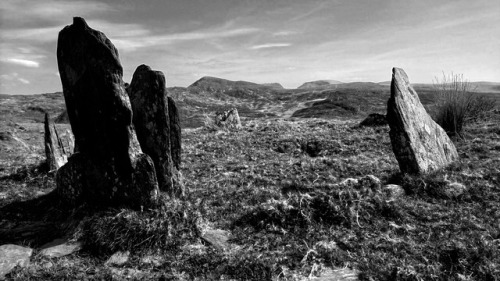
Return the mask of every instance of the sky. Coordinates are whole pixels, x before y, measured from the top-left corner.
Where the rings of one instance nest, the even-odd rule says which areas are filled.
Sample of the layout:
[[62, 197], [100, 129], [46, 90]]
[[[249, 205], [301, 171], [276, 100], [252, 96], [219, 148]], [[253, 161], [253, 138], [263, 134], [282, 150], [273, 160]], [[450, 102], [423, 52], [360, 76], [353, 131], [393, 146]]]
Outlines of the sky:
[[58, 73], [56, 52], [58, 32], [65, 26], [71, 24], [74, 16], [84, 17], [90, 27], [105, 33], [117, 48], [124, 71], [124, 81], [129, 83], [137, 65], [146, 64], [165, 73], [168, 86], [187, 86], [204, 76], [209, 76], [260, 83], [280, 83], [287, 88], [295, 88], [308, 81], [327, 79], [348, 82], [378, 82], [391, 80], [391, 67], [401, 67], [406, 71], [412, 83], [430, 83], [444, 72], [462, 74], [470, 81], [500, 81], [500, 0], [438, 0], [199, 0], [92, 0], [88, 1], [28, 0], [0, 0], [0, 94], [35, 94], [61, 91], [62, 87]]

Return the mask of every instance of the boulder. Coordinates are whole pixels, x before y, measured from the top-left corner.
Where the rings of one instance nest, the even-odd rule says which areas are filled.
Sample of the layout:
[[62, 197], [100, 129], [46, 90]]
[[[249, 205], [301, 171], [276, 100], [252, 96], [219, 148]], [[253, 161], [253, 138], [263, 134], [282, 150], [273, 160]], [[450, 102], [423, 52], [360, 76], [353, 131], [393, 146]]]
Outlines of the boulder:
[[458, 155], [455, 146], [442, 128], [432, 120], [422, 105], [416, 92], [410, 84], [409, 80], [404, 70], [397, 68], [393, 68], [393, 73], [391, 85], [391, 96], [388, 102], [387, 109], [387, 120], [390, 127], [390, 137], [394, 154], [399, 164], [400, 169], [402, 173], [417, 174], [426, 173], [437, 170], [446, 166], [458, 159]]
[[233, 108], [226, 111], [217, 111], [216, 113], [215, 120], [215, 124], [220, 127], [235, 128], [241, 128], [241, 123], [238, 112], [236, 108]]
[[44, 140], [45, 148], [46, 160], [50, 170], [56, 170], [63, 166], [67, 161], [68, 157], [73, 153], [68, 149], [73, 146], [72, 138], [69, 134], [65, 134], [65, 138], [61, 137], [56, 127], [50, 120], [49, 114], [45, 112], [45, 123], [44, 121], [45, 136]]
[[385, 115], [376, 113], [372, 113], [359, 124], [359, 126], [364, 127], [362, 126], [370, 127], [383, 126], [387, 125], [387, 120]]
[[82, 201], [97, 205], [124, 205], [135, 208], [151, 205], [157, 201], [158, 189], [155, 170], [151, 158], [142, 152], [132, 124], [132, 112], [129, 99], [124, 89], [122, 78], [123, 72], [117, 49], [104, 34], [89, 27], [83, 18], [75, 17], [72, 25], [66, 26], [59, 34], [57, 50], [58, 65], [69, 119], [74, 134], [77, 153], [73, 154], [65, 165], [60, 168], [56, 176], [57, 192], [66, 202], [75, 204]]
[[[166, 93], [165, 75], [161, 72], [152, 70], [148, 65], [140, 65], [134, 73], [133, 78], [127, 90], [131, 103], [133, 111], [133, 121], [137, 134], [140, 145], [144, 153], [151, 157], [155, 166], [158, 182], [160, 190], [165, 191], [173, 195], [184, 196], [184, 190], [178, 170], [180, 159], [180, 125], [177, 111], [173, 100], [168, 100]], [[175, 150], [175, 163], [172, 156], [172, 149]], [[170, 143], [172, 139], [175, 143]]]
[[0, 280], [4, 279], [6, 274], [10, 273], [13, 269], [17, 266], [25, 267], [29, 265], [30, 259], [33, 252], [33, 249], [16, 245], [10, 244], [0, 245]]

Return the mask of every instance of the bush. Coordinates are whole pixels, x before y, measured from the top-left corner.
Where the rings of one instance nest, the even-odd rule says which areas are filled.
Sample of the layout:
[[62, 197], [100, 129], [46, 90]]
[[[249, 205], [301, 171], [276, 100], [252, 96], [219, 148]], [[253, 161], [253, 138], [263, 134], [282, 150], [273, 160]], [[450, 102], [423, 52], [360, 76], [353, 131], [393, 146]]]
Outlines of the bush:
[[449, 135], [455, 135], [460, 136], [465, 125], [475, 121], [485, 113], [492, 110], [495, 106], [495, 100], [482, 96], [477, 93], [475, 87], [461, 75], [452, 73], [447, 77], [444, 73], [441, 81], [437, 78], [435, 79], [434, 88], [436, 92], [437, 101], [434, 119]]

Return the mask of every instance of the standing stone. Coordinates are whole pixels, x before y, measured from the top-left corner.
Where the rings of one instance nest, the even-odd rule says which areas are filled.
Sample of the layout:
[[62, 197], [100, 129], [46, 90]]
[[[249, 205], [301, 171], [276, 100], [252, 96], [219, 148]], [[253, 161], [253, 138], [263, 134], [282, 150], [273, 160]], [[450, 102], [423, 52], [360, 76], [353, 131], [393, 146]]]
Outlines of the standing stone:
[[458, 155], [455, 146], [442, 128], [436, 123], [432, 119], [427, 113], [422, 105], [416, 92], [412, 87], [404, 70], [397, 68], [393, 68], [393, 73], [391, 85], [391, 96], [388, 102], [387, 111], [387, 118], [390, 128], [390, 136], [393, 149], [396, 158], [403, 173], [418, 174], [434, 171], [446, 166], [458, 159]]
[[63, 166], [67, 162], [67, 158], [71, 155], [71, 151], [66, 151], [66, 147], [64, 146], [62, 138], [59, 137], [59, 134], [54, 124], [50, 120], [49, 114], [45, 112], [45, 120], [44, 124], [45, 132], [45, 136], [44, 140], [45, 148], [46, 160], [50, 170], [56, 170]]
[[238, 112], [236, 108], [232, 108], [232, 109], [225, 111], [220, 111], [216, 112], [215, 123], [217, 126], [222, 127], [237, 128], [241, 128], [241, 123]]
[[135, 208], [152, 205], [156, 201], [158, 194], [158, 186], [153, 163], [149, 157], [142, 152], [132, 125], [132, 112], [129, 99], [125, 91], [122, 79], [123, 71], [119, 60], [118, 51], [104, 34], [89, 27], [83, 18], [75, 17], [72, 25], [65, 27], [59, 34], [57, 52], [58, 64], [68, 115], [74, 135], [77, 152], [70, 157], [68, 163], [59, 169], [56, 177], [57, 191], [67, 201], [74, 203], [82, 201], [96, 205], [124, 205]]
[[181, 125], [178, 108], [177, 107], [174, 100], [170, 97], [168, 97], [168, 110], [170, 122], [170, 130], [171, 132], [170, 137], [171, 151], [173, 163], [175, 168], [180, 172], [181, 160]]
[[[174, 104], [170, 105], [166, 93], [166, 84], [164, 74], [160, 71], [155, 71], [146, 65], [140, 65], [136, 70], [131, 81], [130, 85], [127, 89], [131, 101], [133, 112], [133, 122], [136, 129], [139, 142], [143, 151], [152, 158], [156, 171], [160, 190], [165, 191], [173, 195], [178, 195], [182, 196], [184, 192], [179, 173], [177, 169], [180, 163], [176, 162], [180, 156], [180, 128], [178, 115], [176, 118], [176, 109]], [[176, 161], [173, 160], [172, 150], [175, 150]], [[169, 109], [175, 110], [172, 114]], [[172, 139], [175, 143], [170, 143]]]

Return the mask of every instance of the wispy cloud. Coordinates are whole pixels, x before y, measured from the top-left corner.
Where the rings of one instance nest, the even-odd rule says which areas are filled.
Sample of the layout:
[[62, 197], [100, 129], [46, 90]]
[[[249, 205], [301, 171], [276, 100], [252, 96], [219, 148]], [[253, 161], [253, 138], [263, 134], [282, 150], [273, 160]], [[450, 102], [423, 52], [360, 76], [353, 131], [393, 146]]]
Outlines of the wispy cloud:
[[24, 84], [31, 84], [29, 83], [31, 82], [26, 79], [22, 78], [18, 78], [18, 81]]
[[115, 38], [110, 32], [110, 35], [118, 48], [125, 51], [132, 51], [141, 48], [173, 44], [180, 42], [200, 40], [209, 40], [234, 37], [247, 35], [256, 33], [261, 29], [250, 27], [244, 27], [228, 29], [215, 27], [216, 28], [197, 30], [188, 32], [156, 34], [141, 28], [137, 30], [136, 34], [132, 36], [128, 35], [124, 35], [117, 32]]
[[292, 45], [291, 43], [266, 43], [268, 44], [255, 45], [251, 47], [250, 48], [250, 49], [255, 50], [262, 49], [273, 48], [288, 47]]
[[108, 4], [95, 1], [67, 1], [47, 0], [41, 1], [19, 0], [6, 0], [0, 2], [0, 12], [2, 15], [2, 21], [11, 23], [20, 22], [32, 22], [42, 20], [53, 22], [64, 22], [68, 16], [75, 15], [86, 16], [95, 15], [99, 13], [109, 12], [112, 8]]
[[39, 63], [35, 61], [23, 59], [11, 58], [7, 58], [9, 59], [1, 59], [1, 61], [8, 63], [19, 65], [32, 68], [37, 68], [39, 67]]

